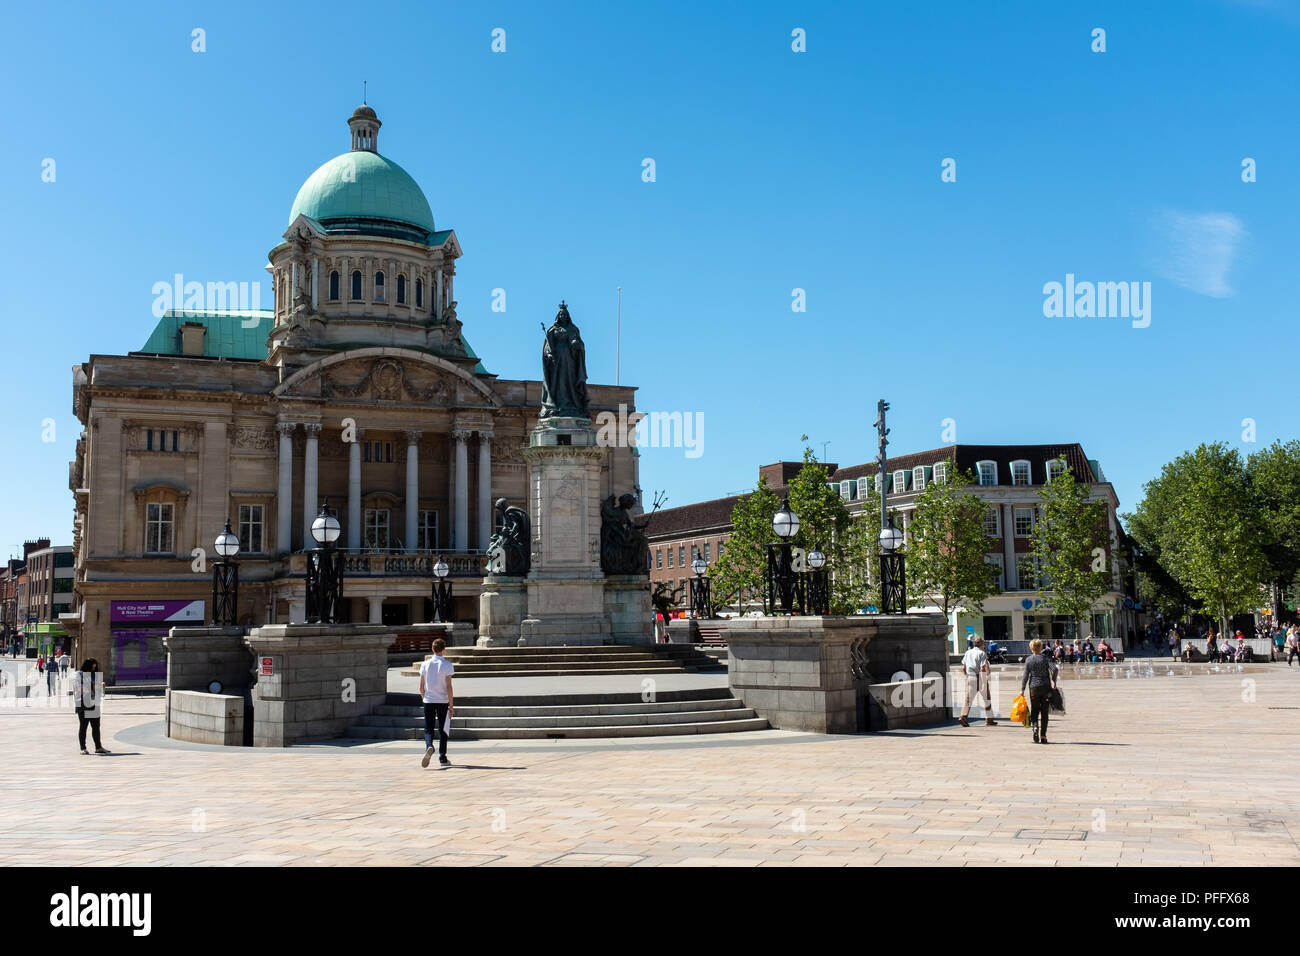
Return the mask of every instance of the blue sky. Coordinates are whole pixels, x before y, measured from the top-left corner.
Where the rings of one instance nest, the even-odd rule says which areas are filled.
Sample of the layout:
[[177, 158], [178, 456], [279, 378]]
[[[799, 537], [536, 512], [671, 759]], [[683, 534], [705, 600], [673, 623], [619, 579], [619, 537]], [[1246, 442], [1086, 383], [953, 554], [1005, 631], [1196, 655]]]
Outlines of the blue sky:
[[[454, 227], [463, 247], [456, 287], [466, 334], [490, 370], [504, 377], [538, 378], [541, 328], [564, 297], [587, 343], [592, 381], [614, 381], [616, 287], [623, 286], [622, 382], [637, 385], [640, 409], [704, 413], [704, 454], [647, 449], [641, 483], [676, 505], [752, 487], [760, 463], [800, 456], [802, 432], [829, 461], [854, 464], [873, 457], [875, 399], [890, 399], [893, 452], [939, 447], [942, 419], [954, 418], [961, 443], [1078, 442], [1103, 465], [1127, 511], [1163, 462], [1207, 439], [1251, 449], [1296, 436], [1296, 235], [1300, 13], [1295, 2], [1191, 0], [1177, 3], [833, 4], [503, 4], [99, 4], [7, 5], [0, 17], [0, 76], [10, 104], [0, 175], [6, 220], [0, 247], [9, 280], [0, 299], [8, 486], [0, 516], [0, 549], [40, 534], [70, 542], [72, 506], [66, 475], [79, 426], [71, 413], [71, 367], [91, 355], [140, 349], [153, 327], [151, 285], [178, 272], [201, 281], [258, 281], [301, 181], [349, 144], [345, 119], [360, 100], [362, 79], [381, 119], [380, 148], [424, 186], [439, 228]], [[1080, 281], [1151, 282], [1151, 325], [1136, 330], [1126, 318], [1045, 318], [1043, 286], [1070, 273]], [[942, 159], [956, 159], [957, 182], [940, 182]], [[1242, 158], [1256, 160], [1258, 181], [1242, 183]], [[507, 312], [491, 312], [492, 289], [506, 289]], [[1255, 419], [1257, 444], [1242, 442], [1242, 419]], [[506, 30], [506, 53], [491, 52], [492, 29]], [[193, 28], [206, 30], [206, 53], [191, 52]], [[793, 29], [806, 30], [807, 52], [791, 51]], [[806, 312], [792, 312], [792, 289], [806, 290]], [[1095, 27], [1106, 29], [1106, 52], [1091, 52]], [[41, 182], [43, 159], [55, 159], [56, 181]], [[656, 182], [642, 182], [645, 157], [655, 159]], [[42, 442], [44, 418], [56, 420], [55, 441]]]

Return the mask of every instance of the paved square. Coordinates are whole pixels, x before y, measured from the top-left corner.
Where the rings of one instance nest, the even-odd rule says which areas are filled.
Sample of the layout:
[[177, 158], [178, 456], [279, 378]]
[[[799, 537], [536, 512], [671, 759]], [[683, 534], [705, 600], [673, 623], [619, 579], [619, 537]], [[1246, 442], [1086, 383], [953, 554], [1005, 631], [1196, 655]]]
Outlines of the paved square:
[[[280, 751], [178, 745], [161, 737], [162, 699], [114, 697], [106, 701], [104, 729], [111, 757], [80, 756], [73, 712], [0, 706], [0, 864], [581, 865], [585, 866], [738, 865], [1191, 864], [1300, 865], [1300, 773], [1300, 669], [1276, 664], [1215, 673], [1155, 664], [1092, 671], [1145, 677], [1064, 678], [1069, 714], [1052, 716], [1050, 746], [1034, 746], [1028, 730], [1004, 721], [997, 728], [949, 726], [855, 737], [826, 737], [773, 731], [701, 738], [452, 743], [452, 769], [420, 769], [420, 741], [327, 744]], [[1011, 668], [1001, 679], [1005, 707], [1019, 678]]]

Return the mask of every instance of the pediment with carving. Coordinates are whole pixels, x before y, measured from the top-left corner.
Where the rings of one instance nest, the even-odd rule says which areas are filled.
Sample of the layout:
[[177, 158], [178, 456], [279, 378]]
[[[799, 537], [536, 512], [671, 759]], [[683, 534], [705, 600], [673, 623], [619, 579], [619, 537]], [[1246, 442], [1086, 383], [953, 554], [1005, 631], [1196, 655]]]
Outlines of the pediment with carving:
[[456, 396], [456, 383], [453, 376], [440, 370], [417, 366], [397, 358], [386, 357], [373, 360], [362, 360], [337, 364], [319, 372], [321, 397], [438, 405], [452, 405]]

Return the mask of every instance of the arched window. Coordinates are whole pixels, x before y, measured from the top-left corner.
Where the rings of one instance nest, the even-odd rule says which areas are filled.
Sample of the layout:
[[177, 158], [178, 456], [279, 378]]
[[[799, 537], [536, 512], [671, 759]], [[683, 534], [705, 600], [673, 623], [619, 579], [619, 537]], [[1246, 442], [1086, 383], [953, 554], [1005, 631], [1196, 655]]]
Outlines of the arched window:
[[351, 281], [351, 300], [360, 300], [362, 297], [362, 273], [358, 270], [352, 272]]
[[415, 302], [416, 308], [423, 308], [423, 294], [424, 290], [423, 286], [423, 282], [421, 278], [417, 278], [415, 285]]
[[338, 301], [340, 293], [340, 276], [337, 270], [330, 272], [329, 283], [329, 299], [332, 301]]
[[374, 283], [374, 302], [385, 302], [385, 277], [383, 272], [376, 272]]
[[406, 276], [399, 274], [397, 278], [397, 282], [396, 301], [398, 305], [406, 305]]

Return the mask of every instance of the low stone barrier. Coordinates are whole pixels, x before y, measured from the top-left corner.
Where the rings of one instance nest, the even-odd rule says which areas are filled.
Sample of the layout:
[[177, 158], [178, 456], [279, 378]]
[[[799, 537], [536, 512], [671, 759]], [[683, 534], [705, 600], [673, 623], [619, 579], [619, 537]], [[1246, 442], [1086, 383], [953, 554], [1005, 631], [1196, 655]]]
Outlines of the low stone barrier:
[[243, 744], [245, 700], [240, 696], [191, 691], [171, 690], [168, 695], [170, 738], [200, 743], [237, 746]]
[[868, 686], [869, 729], [875, 731], [936, 724], [944, 722], [950, 716], [945, 698], [946, 685], [943, 675], [932, 674], [923, 678], [897, 682], [872, 684]]

